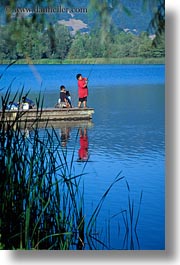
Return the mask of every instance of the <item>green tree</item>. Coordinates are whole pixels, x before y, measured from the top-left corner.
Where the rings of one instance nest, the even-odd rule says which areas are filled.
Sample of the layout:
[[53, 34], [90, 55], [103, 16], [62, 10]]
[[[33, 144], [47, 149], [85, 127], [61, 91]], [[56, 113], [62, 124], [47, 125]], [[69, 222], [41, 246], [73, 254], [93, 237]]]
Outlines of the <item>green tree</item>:
[[2, 56], [1, 58], [7, 59], [7, 58], [11, 60], [14, 59], [16, 59], [16, 51], [15, 49], [16, 45], [16, 41], [12, 38], [13, 32], [13, 26], [12, 28], [9, 24], [8, 26], [2, 26], [0, 31], [0, 35], [1, 43], [0, 48]]
[[86, 39], [85, 46], [87, 52], [87, 57], [92, 58], [99, 58], [103, 57], [104, 46], [101, 42], [101, 34], [98, 29], [97, 29], [88, 34], [85, 35]]
[[111, 44], [112, 56], [112, 57], [117, 58], [125, 57], [129, 57], [131, 52], [130, 52], [132, 44], [131, 43], [133, 38], [133, 34], [128, 34], [122, 31], [123, 32], [121, 32], [115, 36], [115, 40], [114, 43]]
[[26, 23], [25, 23], [21, 20], [16, 20], [16, 25], [12, 28], [14, 28], [11, 39], [16, 42], [16, 44], [14, 48], [17, 56], [19, 58], [25, 58], [29, 57], [33, 59], [37, 59], [41, 58], [42, 50], [41, 40], [42, 34], [42, 30], [41, 26], [35, 23], [35, 24], [30, 25], [31, 21], [26, 21]]
[[157, 58], [164, 57], [165, 57], [165, 33], [162, 33], [158, 40], [159, 41], [155, 43], [157, 44], [153, 46], [152, 49], [152, 56]]
[[85, 45], [84, 36], [79, 32], [77, 32], [72, 43], [68, 56], [69, 58], [73, 59], [82, 58], [86, 58], [87, 56], [87, 51], [85, 49]]
[[58, 24], [56, 24], [54, 28], [55, 36], [55, 58], [61, 59], [65, 59], [69, 51], [71, 45], [72, 39], [72, 38], [68, 29], [68, 28], [62, 25]]
[[140, 41], [138, 51], [138, 56], [146, 58], [152, 57], [152, 42], [147, 33], [148, 32], [142, 32], [140, 35]]

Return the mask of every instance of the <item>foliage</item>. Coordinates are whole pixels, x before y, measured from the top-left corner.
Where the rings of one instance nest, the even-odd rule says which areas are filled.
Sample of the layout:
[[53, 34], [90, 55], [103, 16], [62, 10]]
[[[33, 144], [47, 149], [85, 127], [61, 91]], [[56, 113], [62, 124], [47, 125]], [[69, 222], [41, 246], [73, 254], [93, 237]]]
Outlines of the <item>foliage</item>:
[[26, 20], [26, 23], [18, 20], [17, 22], [12, 21], [12, 22], [0, 28], [1, 43], [0, 44], [0, 57], [2, 61], [6, 59], [12, 60], [15, 59], [25, 59], [29, 58], [34, 59], [41, 59], [43, 58], [63, 60], [68, 58], [71, 59], [96, 58], [117, 58], [134, 57], [155, 58], [163, 57], [165, 53], [164, 50], [164, 35], [161, 36], [158, 44], [155, 48], [152, 45], [153, 40], [150, 39], [147, 33], [141, 33], [139, 36], [132, 33], [127, 33], [121, 30], [117, 31], [113, 30], [106, 35], [106, 42], [102, 43], [101, 34], [97, 29], [89, 33], [81, 34], [79, 31], [75, 36], [71, 36], [66, 26], [60, 25], [61, 24], [49, 25], [45, 30], [41, 25], [37, 24], [30, 25]]
[[29, 57], [32, 59], [49, 58], [53, 58], [64, 59], [67, 53], [68, 53], [69, 47], [71, 43], [71, 38], [69, 32], [66, 27], [57, 24], [53, 30], [51, 24], [47, 29], [43, 29], [41, 24], [35, 23], [31, 25], [31, 21], [27, 21], [24, 24], [24, 20], [16, 20], [18, 21], [13, 21], [4, 26], [0, 27], [0, 34], [2, 41], [0, 45], [0, 58], [5, 59], [14, 59], [25, 58]]
[[[148, 35], [144, 34], [138, 35], [123, 31], [115, 27], [113, 20], [114, 11], [117, 10], [130, 14], [130, 10], [125, 6], [123, 1], [103, 1], [90, 0], [88, 9], [91, 17], [92, 14], [97, 26], [92, 28], [88, 33], [77, 32], [75, 36], [71, 34], [68, 28], [56, 22], [51, 22], [45, 19], [45, 14], [34, 14], [26, 16], [20, 13], [13, 14], [12, 11], [16, 5], [16, 1], [8, 1], [4, 0], [2, 5], [8, 7], [10, 12], [6, 14], [7, 23], [0, 26], [0, 36], [1, 40], [0, 47], [0, 59], [1, 63], [5, 60], [27, 59], [37, 60], [45, 58], [48, 59], [57, 59], [61, 61], [65, 59], [101, 58], [118, 58], [133, 57], [156, 58], [163, 57], [165, 53], [164, 36], [165, 15], [164, 12], [165, 5], [163, 0], [143, 1], [154, 14], [153, 18], [150, 24], [150, 30], [156, 34], [155, 39], [150, 39]], [[25, 1], [24, 6], [42, 6], [41, 1], [37, 0], [32, 3], [31, 1]], [[72, 1], [63, 1], [63, 3], [69, 6], [73, 6]], [[52, 5], [54, 1], [50, 0], [44, 2], [48, 5]], [[154, 43], [156, 47], [152, 47]]]

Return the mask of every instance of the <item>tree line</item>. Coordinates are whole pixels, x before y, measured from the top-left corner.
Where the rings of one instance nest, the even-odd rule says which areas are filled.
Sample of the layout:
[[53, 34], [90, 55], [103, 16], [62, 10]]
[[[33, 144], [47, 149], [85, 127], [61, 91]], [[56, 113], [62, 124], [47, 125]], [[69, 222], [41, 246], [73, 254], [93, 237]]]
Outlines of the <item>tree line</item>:
[[106, 35], [105, 40], [102, 40], [102, 35], [100, 29], [94, 29], [88, 33], [78, 32], [74, 35], [72, 35], [67, 27], [58, 23], [54, 24], [49, 23], [46, 27], [40, 23], [33, 23], [26, 21], [16, 20], [18, 21], [12, 21], [0, 27], [0, 57], [1, 61], [6, 60], [11, 60], [24, 59], [28, 57], [32, 59], [42, 59], [46, 58], [53, 59], [58, 59], [62, 60], [67, 59], [101, 58], [123, 58], [127, 57], [160, 58], [165, 57], [165, 47], [164, 34], [162, 34], [160, 39], [156, 46], [152, 45], [153, 41], [147, 32], [143, 32], [139, 35], [129, 32], [128, 33], [116, 28], [112, 28]]

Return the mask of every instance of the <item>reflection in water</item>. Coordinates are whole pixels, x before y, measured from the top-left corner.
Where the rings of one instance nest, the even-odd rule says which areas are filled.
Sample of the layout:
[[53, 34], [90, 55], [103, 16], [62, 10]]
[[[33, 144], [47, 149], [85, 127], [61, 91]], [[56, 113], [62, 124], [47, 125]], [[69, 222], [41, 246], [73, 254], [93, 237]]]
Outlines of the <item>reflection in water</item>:
[[87, 161], [89, 157], [88, 150], [88, 141], [87, 128], [82, 129], [81, 127], [79, 130], [80, 143], [80, 147], [78, 151], [78, 157], [79, 155], [78, 161], [81, 162], [85, 162]]
[[[78, 156], [77, 162], [84, 162], [88, 161], [89, 158], [88, 145], [89, 147], [88, 132], [87, 126], [85, 126], [81, 125], [78, 130], [79, 143]], [[61, 146], [63, 147], [67, 147], [67, 145], [70, 139], [70, 134], [73, 130], [73, 127], [67, 126], [65, 126], [60, 128], [60, 134]]]
[[70, 138], [70, 134], [71, 128], [69, 127], [64, 127], [60, 129], [61, 141], [61, 145], [62, 147], [66, 147], [67, 143]]

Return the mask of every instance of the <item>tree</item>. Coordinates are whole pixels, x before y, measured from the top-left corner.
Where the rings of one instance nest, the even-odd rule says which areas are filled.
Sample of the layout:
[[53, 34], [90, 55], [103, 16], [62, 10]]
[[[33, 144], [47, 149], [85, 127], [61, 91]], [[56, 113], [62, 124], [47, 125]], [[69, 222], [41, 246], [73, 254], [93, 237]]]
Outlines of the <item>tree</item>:
[[68, 32], [68, 28], [62, 25], [58, 24], [56, 24], [54, 28], [55, 36], [55, 45], [56, 43], [55, 52], [55, 58], [61, 59], [65, 59], [69, 51], [71, 45], [72, 39], [72, 38], [69, 31]]
[[68, 56], [69, 58], [73, 59], [82, 58], [86, 58], [87, 54], [85, 48], [85, 43], [83, 35], [79, 32], [77, 32], [72, 43]]
[[140, 35], [140, 41], [138, 49], [138, 56], [146, 58], [148, 58], [152, 57], [152, 42], [149, 37], [147, 33], [148, 32], [142, 32]]

